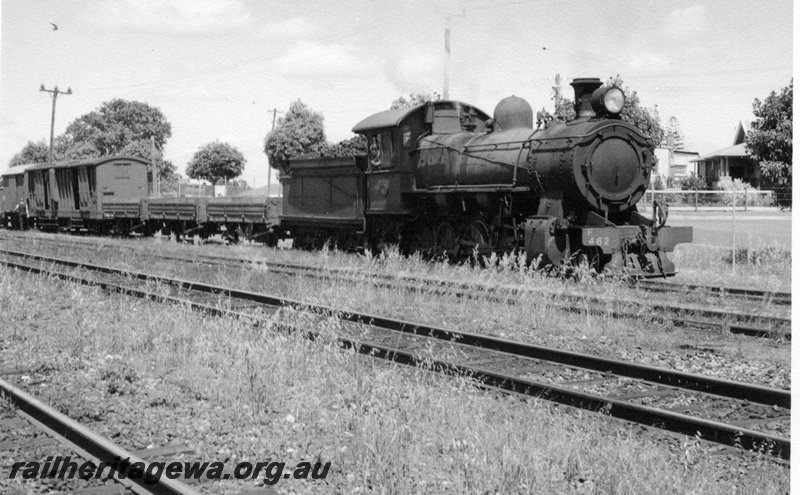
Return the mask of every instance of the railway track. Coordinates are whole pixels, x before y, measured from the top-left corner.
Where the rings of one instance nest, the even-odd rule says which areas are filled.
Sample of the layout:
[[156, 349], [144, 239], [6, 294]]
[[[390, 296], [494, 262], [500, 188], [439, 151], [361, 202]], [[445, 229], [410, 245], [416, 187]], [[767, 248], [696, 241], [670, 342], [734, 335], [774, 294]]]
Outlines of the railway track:
[[[715, 286], [695, 284], [683, 284], [672, 282], [664, 282], [651, 279], [632, 281], [630, 285], [650, 292], [682, 294], [690, 292], [723, 296], [736, 298], [744, 300], [760, 302], [771, 305], [791, 305], [791, 292], [776, 291], [737, 287]], [[261, 260], [256, 261], [224, 256], [200, 255], [194, 254], [195, 260], [211, 264], [238, 265], [256, 263], [276, 269], [280, 268], [333, 273], [351, 273], [354, 269], [346, 268], [319, 268], [290, 263]], [[474, 289], [481, 284], [459, 284], [449, 281], [433, 279], [419, 276], [405, 276], [411, 282], [450, 287], [458, 289]], [[143, 249], [129, 246], [122, 246], [118, 244], [98, 243], [70, 237], [68, 243], [90, 247], [110, 247], [135, 251]], [[0, 239], [33, 239], [40, 241], [56, 243], [60, 240], [42, 236], [19, 234], [1, 236]], [[187, 260], [178, 256], [161, 253], [147, 253], [151, 255], [181, 261]], [[379, 278], [393, 279], [395, 278], [384, 274], [370, 274]], [[7, 235], [12, 231], [6, 231]]]
[[767, 291], [763, 290], [738, 287], [729, 287], [711, 286], [695, 284], [681, 284], [670, 282], [662, 282], [649, 279], [651, 280], [639, 280], [633, 284], [638, 287], [647, 291], [663, 293], [676, 293], [689, 291], [694, 292], [708, 293], [723, 296], [730, 296], [746, 300], [758, 301], [776, 305], [791, 305], [791, 293], [779, 291]]
[[[105, 483], [107, 470], [99, 479], [85, 480], [82, 485], [75, 486], [64, 480], [64, 475], [69, 476], [69, 469], [61, 470], [61, 478], [41, 476], [39, 482], [55, 484], [49, 488], [69, 490], [73, 493], [109, 494], [129, 491], [140, 495], [149, 494], [198, 495], [197, 491], [182, 482], [164, 477], [153, 477], [145, 472], [139, 477], [120, 476], [120, 472], [128, 471], [134, 463], [141, 462], [165, 451], [156, 449], [149, 452], [129, 452], [98, 434], [45, 404], [5, 380], [0, 379], [0, 394], [8, 400], [12, 407], [3, 407], [0, 416], [0, 432], [3, 436], [0, 451], [6, 459], [12, 458], [18, 461], [39, 462], [47, 456], [43, 469], [55, 474], [58, 452], [63, 453], [62, 467], [72, 460], [81, 466], [88, 461], [99, 467], [101, 462], [108, 466], [114, 465], [113, 480], [110, 484]], [[14, 467], [3, 462], [4, 479], [8, 479]], [[22, 477], [18, 471], [14, 477]]]
[[[273, 273], [295, 276], [299, 275], [326, 278], [335, 277], [340, 281], [363, 282], [366, 275], [377, 285], [408, 290], [422, 290], [432, 294], [457, 297], [480, 298], [512, 303], [520, 296], [534, 294], [551, 299], [549, 305], [568, 312], [583, 312], [615, 318], [640, 318], [643, 311], [660, 315], [659, 321], [677, 326], [726, 332], [755, 337], [765, 337], [791, 340], [791, 323], [789, 318], [751, 312], [727, 311], [708, 305], [644, 302], [631, 298], [623, 299], [581, 294], [557, 293], [540, 288], [509, 285], [488, 287], [479, 283], [455, 282], [412, 275], [393, 276], [377, 273], [365, 273], [346, 268], [327, 268], [311, 267], [290, 263], [246, 260], [234, 257], [201, 255], [194, 253], [192, 259], [176, 255], [148, 252], [147, 256], [186, 263], [200, 263], [218, 266], [235, 267], [255, 263], [266, 267]], [[751, 289], [694, 285], [688, 286], [646, 280], [634, 282], [635, 286], [651, 292], [673, 292], [690, 291], [723, 296], [728, 295], [762, 303], [780, 305], [791, 304], [791, 293], [762, 291]], [[98, 248], [96, 243], [72, 240], [69, 243]], [[47, 242], [58, 243], [58, 240], [29, 236]], [[140, 248], [124, 247], [135, 252]], [[100, 244], [100, 246], [119, 246], [111, 244]]]
[[[208, 313], [263, 321], [265, 312], [275, 312], [283, 308], [292, 308], [315, 314], [315, 318], [338, 321], [340, 325], [335, 337], [341, 345], [375, 357], [453, 375], [470, 376], [482, 386], [597, 412], [620, 419], [706, 440], [737, 449], [762, 452], [785, 460], [790, 460], [789, 420], [791, 396], [789, 391], [614, 360], [578, 353], [349, 311], [267, 295], [144, 273], [138, 273], [69, 260], [32, 255], [27, 258], [39, 261], [39, 266], [18, 262], [23, 253], [13, 259], [7, 252], [3, 263], [11, 267], [152, 300], [186, 305]], [[314, 330], [288, 323], [280, 325], [283, 330], [301, 331], [311, 339], [331, 338]], [[55, 271], [55, 265], [72, 271]]]

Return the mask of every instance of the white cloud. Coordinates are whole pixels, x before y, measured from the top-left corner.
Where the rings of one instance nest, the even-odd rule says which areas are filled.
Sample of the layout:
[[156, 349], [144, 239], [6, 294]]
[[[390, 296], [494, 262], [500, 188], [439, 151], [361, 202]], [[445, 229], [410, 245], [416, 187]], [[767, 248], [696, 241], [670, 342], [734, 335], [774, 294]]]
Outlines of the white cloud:
[[228, 29], [252, 25], [252, 19], [241, 0], [102, 0], [88, 8], [82, 16], [91, 23], [108, 27], [124, 27], [152, 31], [165, 31], [189, 33], [216, 32]]
[[675, 65], [671, 58], [665, 54], [639, 51], [627, 54], [629, 55], [626, 59], [625, 70], [620, 73], [625, 74], [629, 74], [642, 75], [668, 72], [676, 69]]
[[[402, 56], [387, 63], [385, 69], [386, 74], [390, 81], [403, 93], [420, 92], [430, 92], [432, 87], [440, 88], [444, 69], [442, 58], [426, 55], [417, 56]], [[451, 65], [451, 75], [453, 68]]]
[[678, 9], [670, 13], [664, 25], [665, 31], [668, 36], [679, 37], [695, 34], [706, 26], [706, 15], [707, 11], [705, 6], [701, 4], [696, 4], [684, 8]]
[[304, 17], [296, 17], [285, 21], [275, 22], [267, 24], [259, 28], [257, 32], [257, 37], [265, 39], [284, 39], [289, 38], [294, 39], [301, 38], [320, 33], [322, 28], [319, 24]]
[[354, 55], [351, 48], [340, 45], [325, 45], [308, 41], [301, 41], [274, 62], [274, 67], [280, 74], [290, 76], [303, 76], [358, 75], [370, 70], [367, 63]]

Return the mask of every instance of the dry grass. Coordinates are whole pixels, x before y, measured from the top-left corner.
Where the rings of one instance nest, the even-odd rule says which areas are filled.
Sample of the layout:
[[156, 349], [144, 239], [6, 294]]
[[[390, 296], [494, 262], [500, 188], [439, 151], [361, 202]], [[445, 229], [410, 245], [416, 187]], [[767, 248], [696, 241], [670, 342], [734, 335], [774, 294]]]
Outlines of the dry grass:
[[[682, 493], [779, 493], [788, 491], [788, 471], [760, 458], [741, 466], [708, 454], [708, 446], [689, 440], [672, 449], [633, 428], [586, 413], [565, 415], [552, 406], [478, 392], [467, 380], [435, 377], [426, 372], [383, 365], [341, 350], [331, 342], [312, 343], [297, 335], [278, 334], [229, 319], [207, 318], [182, 308], [172, 308], [120, 297], [106, 297], [95, 290], [22, 275], [0, 267], [0, 321], [4, 321], [2, 359], [9, 366], [49, 365], [58, 370], [49, 389], [59, 396], [63, 383], [83, 383], [83, 396], [110, 394], [110, 383], [118, 390], [120, 381], [140, 384], [124, 396], [132, 401], [123, 414], [137, 419], [156, 445], [167, 439], [196, 443], [199, 452], [211, 457], [228, 450], [236, 459], [298, 461], [320, 459], [332, 462], [330, 480], [304, 484], [287, 480], [275, 485], [279, 492], [348, 493]], [[315, 328], [322, 333], [333, 331], [339, 323], [327, 320]], [[187, 413], [210, 410], [212, 415]]]
[[731, 250], [709, 246], [679, 245], [671, 257], [680, 271], [676, 281], [690, 284], [721, 285], [726, 286], [752, 288], [771, 291], [791, 292], [791, 252], [774, 243], [761, 245], [751, 248], [742, 248], [737, 250], [735, 268], [732, 262]]
[[[431, 325], [510, 338], [518, 340], [657, 364], [667, 360], [660, 357], [687, 346], [699, 348], [714, 347], [731, 361], [739, 362], [745, 357], [759, 368], [745, 374], [746, 381], [767, 376], [761, 383], [772, 383], [774, 375], [787, 375], [791, 365], [789, 345], [779, 342], [766, 346], [724, 332], [708, 333], [677, 329], [656, 319], [655, 314], [647, 305], [608, 304], [608, 311], [635, 312], [639, 318], [620, 320], [586, 311], [568, 314], [554, 306], [561, 298], [540, 297], [538, 290], [579, 297], [586, 310], [591, 299], [597, 296], [628, 298], [644, 302], [664, 302], [662, 295], [644, 299], [621, 279], [586, 277], [579, 283], [543, 275], [526, 267], [522, 257], [507, 256], [494, 260], [484, 269], [474, 264], [452, 265], [426, 262], [417, 257], [402, 257], [394, 249], [379, 256], [348, 254], [326, 249], [313, 253], [241, 246], [196, 246], [162, 243], [159, 248], [188, 257], [210, 254], [205, 248], [217, 248], [221, 254], [249, 259], [282, 259], [294, 254], [294, 262], [323, 267], [347, 267], [347, 275], [331, 275], [320, 279], [277, 275], [267, 267], [256, 265], [234, 269], [216, 266], [195, 265], [155, 259], [142, 252], [138, 255], [111, 248], [95, 251], [62, 249], [56, 254], [151, 273], [160, 273], [242, 289], [275, 294], [312, 303], [402, 319]], [[398, 278], [421, 275], [456, 282], [477, 282], [497, 289], [498, 301], [432, 295], [424, 291], [377, 287], [370, 273], [382, 273]], [[695, 296], [694, 304], [716, 307], [724, 306], [716, 296]], [[51, 245], [43, 243], [23, 248], [52, 253]], [[531, 293], [522, 296], [504, 286], [531, 288]], [[741, 303], [731, 299], [728, 305], [741, 309]], [[726, 360], [717, 365], [724, 377]], [[754, 304], [753, 313], [764, 311]]]

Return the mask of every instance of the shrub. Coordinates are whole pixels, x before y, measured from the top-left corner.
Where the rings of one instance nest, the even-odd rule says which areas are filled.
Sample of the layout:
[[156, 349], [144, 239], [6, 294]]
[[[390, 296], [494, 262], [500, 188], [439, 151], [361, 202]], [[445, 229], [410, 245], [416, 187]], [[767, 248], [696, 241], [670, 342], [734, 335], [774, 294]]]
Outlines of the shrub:
[[696, 175], [693, 173], [689, 176], [685, 177], [680, 180], [680, 189], [686, 191], [703, 190], [707, 190], [707, 184], [705, 178]]

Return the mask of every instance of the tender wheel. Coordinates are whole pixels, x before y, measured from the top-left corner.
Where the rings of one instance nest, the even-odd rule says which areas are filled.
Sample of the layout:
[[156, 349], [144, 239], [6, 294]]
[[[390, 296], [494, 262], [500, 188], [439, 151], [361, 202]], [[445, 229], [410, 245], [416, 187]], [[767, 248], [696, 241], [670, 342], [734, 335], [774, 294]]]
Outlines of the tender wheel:
[[403, 240], [402, 231], [400, 224], [396, 222], [392, 222], [384, 226], [381, 233], [381, 237], [376, 245], [377, 252], [387, 252], [390, 245], [395, 245], [399, 248]]

